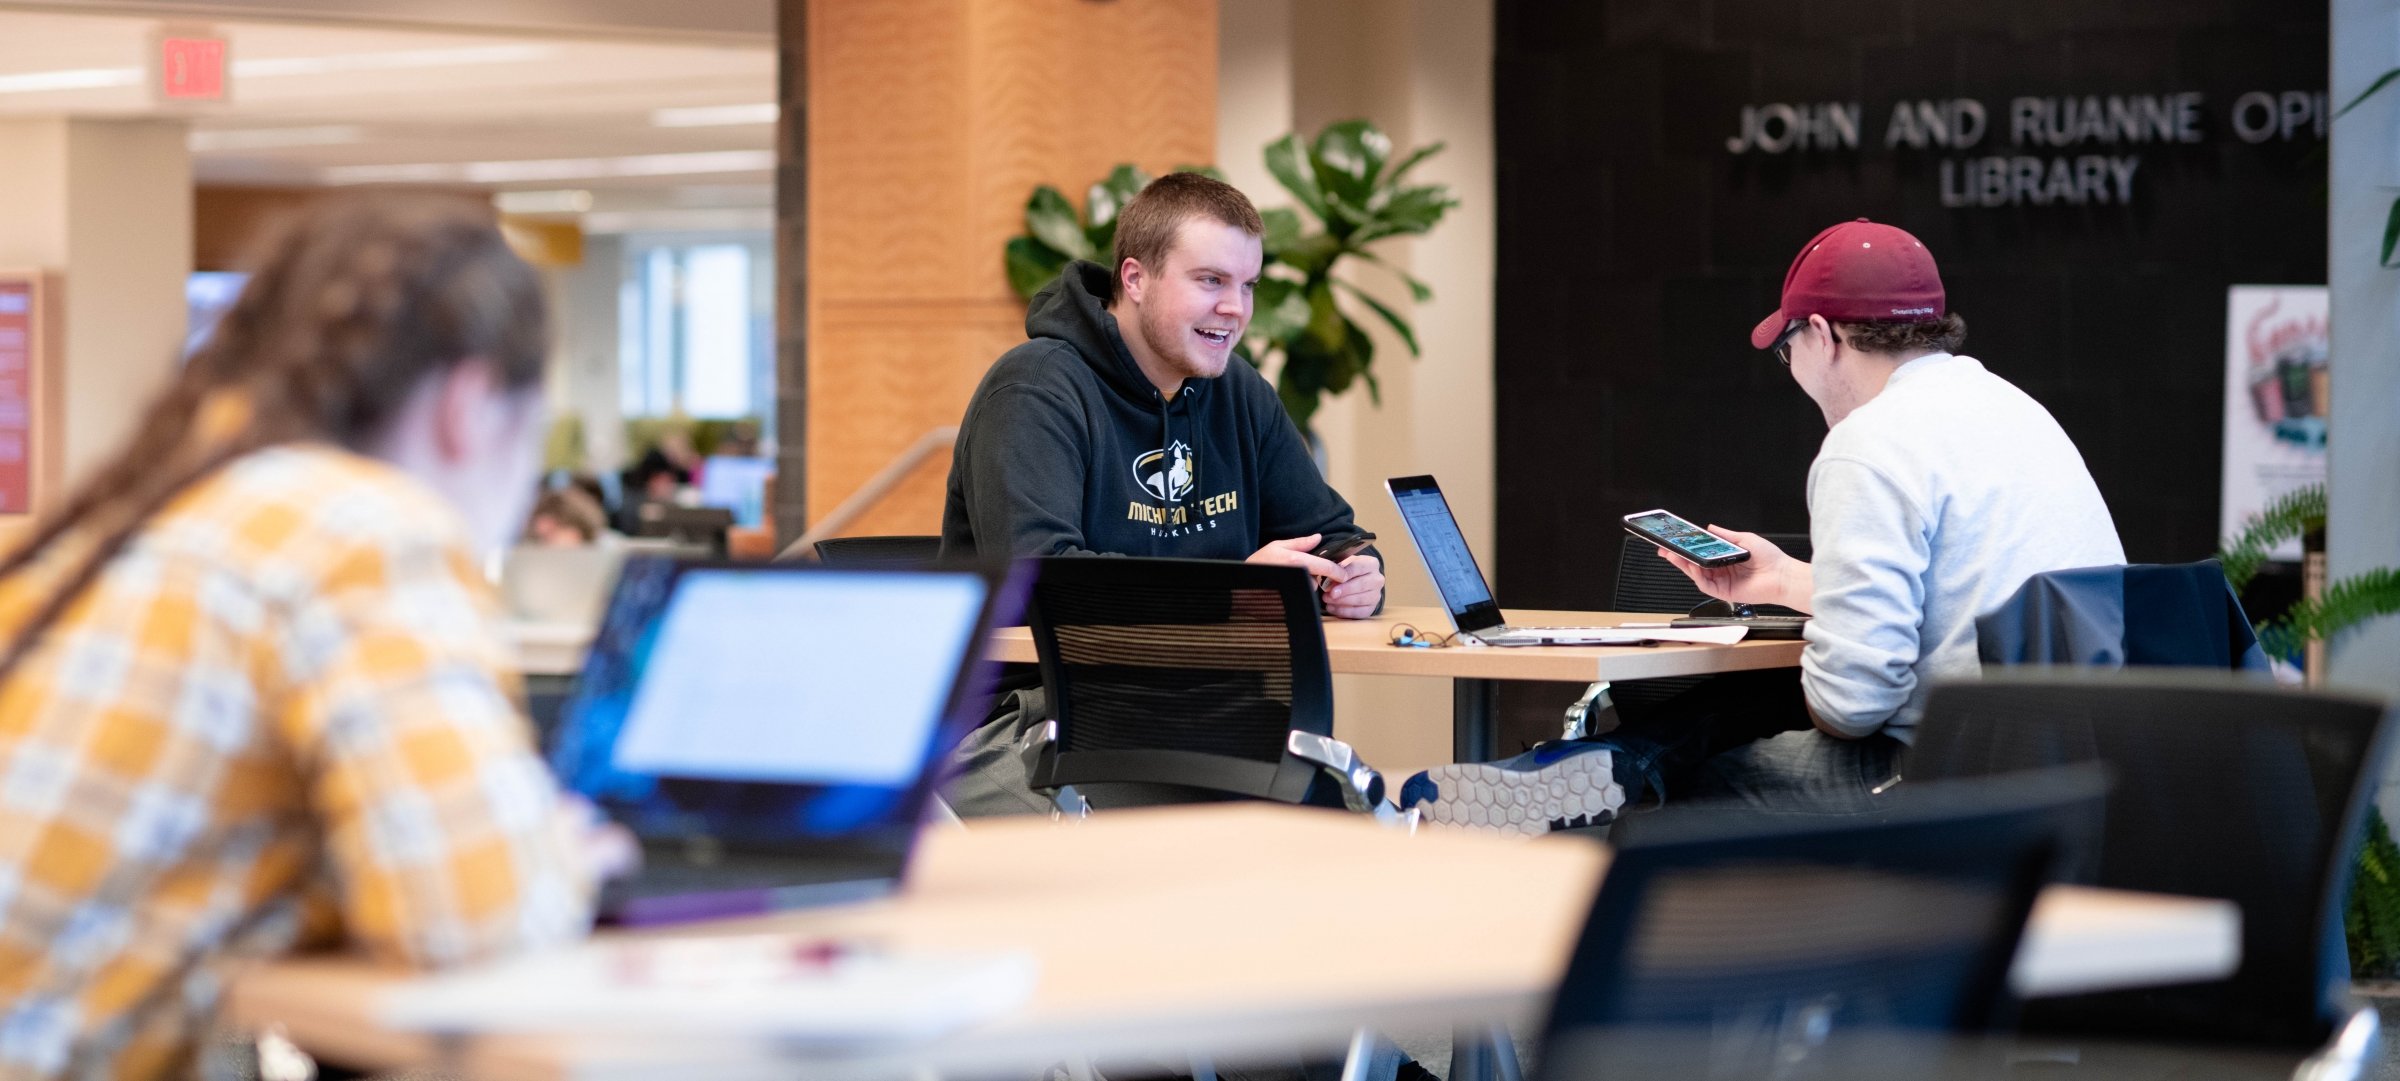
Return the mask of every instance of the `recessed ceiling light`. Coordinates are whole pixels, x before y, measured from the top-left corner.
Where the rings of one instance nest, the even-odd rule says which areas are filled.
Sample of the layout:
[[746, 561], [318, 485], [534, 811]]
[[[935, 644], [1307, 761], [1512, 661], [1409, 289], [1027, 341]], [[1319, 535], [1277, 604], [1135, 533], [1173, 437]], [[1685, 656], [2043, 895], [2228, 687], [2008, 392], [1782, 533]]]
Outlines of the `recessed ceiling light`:
[[[558, 48], [547, 44], [513, 43], [497, 45], [356, 53], [315, 56], [236, 59], [230, 66], [235, 79], [266, 78], [382, 70], [401, 70], [485, 64], [515, 63], [550, 58]], [[62, 69], [0, 76], [0, 93], [34, 93], [138, 86], [146, 80], [145, 70], [138, 67]]]
[[344, 145], [360, 142], [363, 136], [362, 129], [352, 124], [307, 127], [194, 130], [187, 137], [187, 148], [196, 152], [240, 151], [312, 146]]
[[354, 53], [316, 56], [238, 59], [231, 65], [235, 78], [277, 77], [380, 70], [395, 70], [524, 62], [547, 58], [556, 52], [555, 46], [522, 43], [481, 46]]
[[143, 69], [134, 67], [120, 68], [94, 68], [53, 70], [0, 76], [0, 93], [30, 93], [109, 88], [139, 85], [144, 79]]
[[404, 183], [466, 183], [499, 184], [596, 178], [769, 171], [777, 164], [772, 150], [743, 150], [616, 157], [380, 165], [338, 166], [321, 169], [318, 175], [327, 184]]
[[520, 215], [539, 214], [582, 213], [590, 210], [594, 200], [590, 191], [578, 189], [562, 190], [506, 191], [494, 194], [494, 204], [503, 213]]
[[652, 123], [658, 127], [692, 127], [761, 124], [774, 123], [779, 117], [779, 106], [775, 103], [749, 104], [659, 109], [652, 112]]

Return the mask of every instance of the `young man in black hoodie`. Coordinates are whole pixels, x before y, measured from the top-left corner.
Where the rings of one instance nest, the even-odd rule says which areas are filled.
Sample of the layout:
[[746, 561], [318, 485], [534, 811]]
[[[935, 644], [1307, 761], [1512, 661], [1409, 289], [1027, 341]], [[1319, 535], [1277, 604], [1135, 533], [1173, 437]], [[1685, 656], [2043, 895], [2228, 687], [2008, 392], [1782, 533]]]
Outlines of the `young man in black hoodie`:
[[970, 401], [954, 450], [943, 523], [943, 555], [1004, 551], [1012, 557], [1094, 554], [1230, 559], [1301, 566], [1318, 577], [1326, 612], [1344, 618], [1370, 618], [1380, 607], [1385, 582], [1372, 548], [1334, 564], [1311, 554], [1325, 539], [1358, 533], [1349, 504], [1326, 484], [1268, 381], [1233, 352], [1252, 316], [1252, 291], [1263, 267], [1262, 222], [1247, 198], [1229, 184], [1196, 174], [1175, 172], [1153, 182], [1120, 210], [1112, 269], [1078, 260], [1033, 299], [1026, 319], [1028, 341], [998, 358]]

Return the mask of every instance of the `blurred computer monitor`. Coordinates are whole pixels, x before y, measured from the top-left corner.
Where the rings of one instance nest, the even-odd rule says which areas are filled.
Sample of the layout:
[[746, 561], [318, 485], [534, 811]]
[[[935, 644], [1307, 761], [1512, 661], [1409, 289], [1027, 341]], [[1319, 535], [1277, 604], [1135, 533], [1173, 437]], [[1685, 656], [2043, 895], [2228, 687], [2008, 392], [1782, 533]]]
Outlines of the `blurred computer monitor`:
[[766, 458], [714, 456], [706, 458], [700, 472], [699, 494], [702, 506], [732, 510], [738, 523], [746, 527], [755, 527], [762, 522], [766, 500], [766, 487], [775, 469], [775, 462]]

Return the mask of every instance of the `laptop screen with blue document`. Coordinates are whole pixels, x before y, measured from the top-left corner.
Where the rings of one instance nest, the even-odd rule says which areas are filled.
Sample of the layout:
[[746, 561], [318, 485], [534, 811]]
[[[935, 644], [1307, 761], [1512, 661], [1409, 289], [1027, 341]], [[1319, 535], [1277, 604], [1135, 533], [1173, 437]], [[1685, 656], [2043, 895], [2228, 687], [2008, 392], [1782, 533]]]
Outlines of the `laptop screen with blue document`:
[[899, 849], [925, 808], [941, 750], [960, 734], [981, 694], [980, 659], [998, 591], [993, 577], [977, 570], [838, 570], [799, 564], [684, 563], [656, 556], [629, 559], [549, 756], [562, 781], [647, 841], [705, 839], [728, 847], [793, 852], [858, 845]]
[[1401, 512], [1403, 521], [1458, 631], [1471, 632], [1502, 625], [1504, 618], [1454, 516], [1433, 476], [1389, 478], [1386, 485]]

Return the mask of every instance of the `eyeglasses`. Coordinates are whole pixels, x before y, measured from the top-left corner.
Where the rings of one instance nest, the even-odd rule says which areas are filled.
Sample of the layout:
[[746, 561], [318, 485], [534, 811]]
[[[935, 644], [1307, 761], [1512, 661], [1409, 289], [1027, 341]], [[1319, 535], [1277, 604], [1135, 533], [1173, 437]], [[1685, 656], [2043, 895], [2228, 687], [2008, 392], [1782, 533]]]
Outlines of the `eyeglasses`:
[[[1806, 320], [1795, 320], [1790, 323], [1768, 348], [1771, 353], [1780, 363], [1788, 368], [1791, 364], [1790, 345], [1791, 341], [1798, 333], [1809, 325]], [[1838, 347], [1841, 343], [1837, 332], [1828, 324], [1828, 336], [1831, 344]]]

